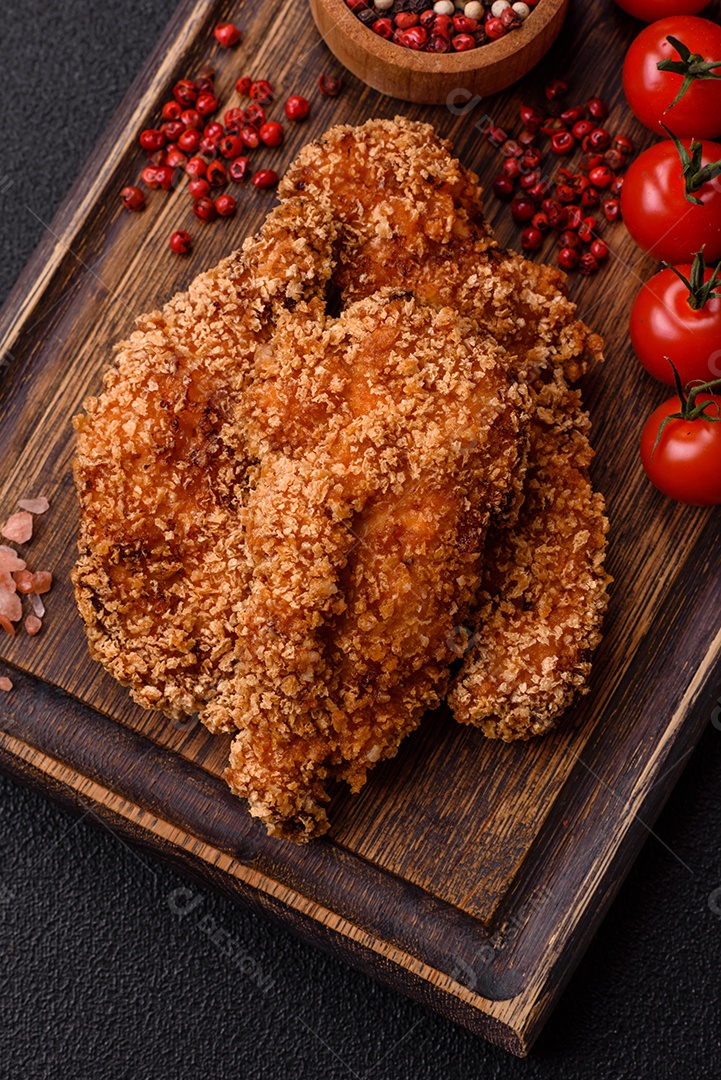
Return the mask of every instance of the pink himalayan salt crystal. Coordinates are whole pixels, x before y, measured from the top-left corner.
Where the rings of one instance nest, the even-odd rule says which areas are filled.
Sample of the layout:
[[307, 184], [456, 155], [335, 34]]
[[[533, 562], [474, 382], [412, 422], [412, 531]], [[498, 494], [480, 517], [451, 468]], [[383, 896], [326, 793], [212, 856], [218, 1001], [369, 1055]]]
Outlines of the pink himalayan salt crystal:
[[13, 689], [13, 684], [9, 678], [1, 675], [0, 680], [0, 690], [7, 692]]
[[0, 571], [6, 571], [12, 573], [22, 571], [26, 569], [26, 562], [20, 558], [15, 550], [5, 545], [0, 545]]
[[36, 498], [18, 500], [18, 505], [20, 509], [36, 515], [45, 513], [49, 508], [49, 502], [45, 496]]
[[45, 614], [45, 607], [40, 597], [34, 593], [29, 593], [28, 599], [33, 609], [34, 615], [41, 620]]
[[34, 576], [29, 570], [25, 569], [13, 574], [13, 578], [18, 592], [22, 594], [27, 594], [33, 592], [34, 582]]
[[16, 543], [25, 543], [31, 539], [33, 528], [33, 519], [32, 514], [23, 510], [14, 514], [9, 517], [0, 531], [3, 537]]
[[8, 633], [12, 636], [15, 636], [15, 629], [11, 621], [4, 616], [4, 615], [0, 613], [0, 626]]
[[33, 581], [33, 587], [32, 592], [38, 595], [46, 593], [50, 590], [52, 583], [52, 573], [48, 571], [37, 571], [32, 575]]
[[18, 594], [0, 586], [0, 614], [6, 619], [12, 622], [18, 622], [22, 617], [22, 608], [20, 598]]
[[11, 592], [15, 592], [17, 588], [16, 582], [13, 577], [8, 571], [0, 570], [0, 588], [4, 588]]
[[29, 615], [25, 620], [24, 626], [28, 635], [34, 636], [39, 632], [42, 627], [42, 623], [41, 619], [34, 615]]

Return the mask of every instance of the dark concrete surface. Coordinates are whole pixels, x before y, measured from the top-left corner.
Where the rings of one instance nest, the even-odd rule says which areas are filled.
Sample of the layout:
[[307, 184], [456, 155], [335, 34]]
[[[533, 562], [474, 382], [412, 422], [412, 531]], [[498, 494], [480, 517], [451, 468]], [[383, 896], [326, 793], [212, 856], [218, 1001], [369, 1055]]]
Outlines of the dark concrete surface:
[[[495, 1078], [571, 1080], [688, 1080], [721, 1076], [721, 913], [721, 902], [708, 899], [721, 884], [721, 732], [710, 723], [715, 702], [708, 701], [709, 726], [656, 828], [530, 1058], [520, 1062], [295, 940], [285, 931], [210, 894], [200, 894], [196, 922], [173, 915], [169, 897], [183, 882], [177, 876], [139, 856], [89, 818], [78, 820], [0, 776], [0, 1078], [84, 1080], [211, 1080], [215, 1078], [413, 1080], [491, 1080]], [[4, 298], [42, 233], [53, 213], [173, 10], [173, 0], [27, 0], [0, 4], [0, 252], [0, 298]], [[237, 939], [239, 953], [251, 954], [272, 987], [262, 990], [216, 949], [198, 926], [202, 912]]]

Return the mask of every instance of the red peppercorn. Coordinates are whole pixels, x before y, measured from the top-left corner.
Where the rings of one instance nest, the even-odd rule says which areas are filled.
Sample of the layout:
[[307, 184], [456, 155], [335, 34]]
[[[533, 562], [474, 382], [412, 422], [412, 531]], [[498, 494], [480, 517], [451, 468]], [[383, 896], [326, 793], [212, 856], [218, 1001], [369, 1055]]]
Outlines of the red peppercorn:
[[609, 111], [608, 107], [602, 99], [594, 97], [587, 101], [587, 108], [590, 116], [597, 120], [605, 119], [609, 115]]
[[512, 179], [516, 179], [522, 174], [521, 166], [518, 158], [509, 158], [503, 162], [502, 171], [504, 175]]
[[[512, 178], [502, 173], [497, 176], [493, 182], [493, 188], [497, 197], [504, 201], [510, 200], [513, 196], [515, 189], [515, 185]], [[510, 160], [515, 162], [515, 158]]]
[[484, 26], [487, 37], [492, 40], [497, 40], [506, 34], [506, 28], [500, 18], [492, 17], [487, 19]]
[[221, 194], [215, 201], [215, 207], [218, 213], [222, 217], [228, 217], [234, 215], [236, 211], [236, 201], [230, 194]]
[[204, 137], [201, 141], [198, 148], [201, 153], [210, 157], [214, 157], [217, 150], [217, 142], [211, 138]]
[[378, 19], [372, 24], [371, 29], [379, 36], [385, 39], [392, 38], [394, 29], [392, 19], [383, 17]]
[[521, 105], [519, 112], [520, 118], [525, 127], [532, 132], [538, 130], [545, 119], [545, 116], [541, 110], [536, 107], [527, 105]]
[[216, 160], [210, 163], [207, 167], [206, 174], [206, 178], [211, 187], [220, 187], [227, 183], [227, 174], [225, 166], [221, 162]]
[[275, 94], [273, 87], [267, 80], [256, 80], [251, 84], [250, 91], [250, 95], [251, 99], [261, 105], [270, 104], [274, 100]]
[[325, 96], [331, 97], [335, 97], [339, 95], [342, 89], [342, 81], [340, 77], [331, 75], [322, 74], [318, 80], [319, 91]]
[[213, 221], [217, 215], [216, 207], [211, 199], [207, 197], [202, 197], [194, 201], [193, 208], [193, 212], [198, 219], [207, 223]]
[[605, 163], [592, 169], [589, 173], [589, 178], [593, 186], [598, 189], [604, 189], [610, 187], [616, 177], [614, 173]]
[[173, 90], [174, 99], [184, 108], [190, 107], [196, 101], [198, 94], [197, 88], [194, 82], [188, 79], [184, 79], [176, 83]]
[[203, 119], [197, 109], [185, 109], [181, 114], [181, 120], [186, 129], [191, 128], [201, 130], [203, 125]]
[[507, 30], [519, 26], [521, 21], [516, 12], [513, 11], [512, 8], [505, 8], [499, 17], [502, 24]]
[[604, 155], [605, 164], [614, 172], [625, 168], [627, 162], [625, 154], [612, 147], [612, 148], [606, 151]]
[[166, 121], [162, 124], [160, 130], [164, 135], [168, 143], [175, 143], [185, 129], [185, 125], [179, 120], [173, 121]]
[[172, 251], [177, 254], [186, 254], [192, 249], [192, 238], [185, 230], [177, 230], [172, 233], [169, 239], [169, 245]]
[[578, 263], [578, 270], [581, 275], [586, 276], [590, 276], [598, 272], [599, 268], [598, 260], [589, 252], [582, 255]]
[[520, 178], [521, 187], [527, 190], [533, 187], [540, 182], [542, 174], [540, 169], [533, 169], [527, 172], [523, 172]]
[[257, 188], [263, 189], [275, 186], [278, 182], [278, 175], [274, 170], [266, 169], [262, 169], [255, 173], [252, 180], [253, 185]]
[[220, 22], [215, 26], [213, 33], [215, 38], [222, 47], [227, 48], [235, 46], [241, 39], [241, 33], [237, 26], [231, 23]]
[[399, 43], [403, 46], [418, 51], [423, 49], [427, 41], [428, 33], [421, 25], [411, 27], [403, 32], [400, 36]]
[[588, 135], [595, 129], [595, 125], [593, 121], [583, 119], [573, 124], [572, 131], [575, 138], [580, 141]]
[[188, 176], [192, 179], [197, 179], [206, 175], [207, 168], [207, 164], [201, 157], [193, 156], [187, 162], [185, 169]]
[[188, 191], [194, 200], [200, 199], [208, 196], [210, 192], [210, 186], [205, 178], [192, 178], [188, 184]]
[[248, 157], [244, 156], [239, 156], [230, 162], [228, 170], [231, 179], [237, 182], [242, 182], [245, 180], [249, 163]]
[[433, 23], [433, 32], [448, 37], [453, 33], [453, 24], [452, 19], [450, 16], [443, 14], [436, 14]]
[[178, 147], [182, 150], [187, 153], [193, 154], [199, 149], [201, 140], [201, 133], [195, 128], [186, 128], [178, 139]]
[[585, 209], [592, 209], [596, 207], [600, 204], [600, 196], [597, 190], [592, 187], [588, 187], [581, 193], [581, 206]]
[[500, 153], [507, 158], [514, 157], [519, 158], [523, 156], [524, 150], [516, 140], [512, 139], [508, 139], [500, 146]]
[[521, 243], [524, 250], [533, 251], [539, 250], [543, 243], [543, 236], [541, 231], [531, 226], [531, 227], [524, 229], [521, 235]]
[[558, 263], [561, 268], [567, 271], [573, 270], [579, 264], [579, 253], [573, 247], [564, 247], [559, 251], [558, 258]]
[[228, 158], [235, 158], [243, 153], [244, 145], [242, 138], [236, 134], [229, 134], [220, 139], [218, 144], [218, 148], [223, 157]]
[[621, 207], [619, 199], [614, 196], [603, 200], [601, 204], [601, 208], [606, 218], [609, 222], [617, 221], [621, 216]]
[[259, 128], [266, 120], [266, 114], [264, 109], [259, 104], [252, 102], [245, 111], [245, 119], [246, 123]]
[[466, 34], [474, 34], [479, 28], [478, 20], [459, 13], [452, 16], [452, 21], [454, 29], [459, 33]]
[[[205, 125], [203, 133], [206, 138], [209, 138], [216, 142], [225, 135], [225, 129], [222, 124], [216, 121], [213, 121]], [[242, 110], [238, 110], [243, 118], [244, 115]]]
[[561, 248], [581, 248], [581, 242], [575, 231], [565, 230], [560, 233], [558, 242]]
[[165, 103], [162, 108], [162, 116], [165, 121], [175, 121], [179, 120], [181, 112], [181, 106], [177, 101], [173, 100]]
[[485, 137], [490, 144], [498, 148], [505, 143], [508, 138], [507, 132], [504, 129], [497, 125], [492, 125], [487, 131]]
[[145, 129], [140, 133], [139, 140], [140, 146], [145, 150], [151, 153], [161, 149], [166, 145], [166, 136], [161, 130], [155, 129]]
[[582, 155], [582, 156], [579, 162], [579, 168], [583, 171], [589, 173], [593, 169], [603, 164], [605, 159], [601, 153], [587, 152]]
[[235, 88], [240, 95], [247, 96], [249, 95], [252, 83], [252, 79], [248, 75], [242, 76], [236, 81]]
[[210, 135], [210, 127], [215, 133], [216, 125], [219, 130], [219, 138], [225, 133], [238, 133], [247, 122], [245, 110], [235, 107], [226, 111], [223, 118], [225, 126], [212, 124], [206, 127], [206, 134]]
[[540, 131], [544, 134], [550, 137], [557, 133], [563, 132], [567, 130], [566, 127], [560, 119], [556, 117], [550, 117], [545, 120], [541, 126]]
[[583, 221], [583, 213], [581, 208], [574, 205], [572, 205], [567, 208], [567, 228], [576, 231], [581, 225]]
[[574, 148], [575, 142], [573, 135], [568, 131], [562, 131], [553, 135], [551, 139], [551, 148], [554, 153], [559, 156], [564, 156], [570, 154]]
[[550, 182], [546, 180], [540, 180], [527, 190], [527, 193], [535, 202], [540, 203], [550, 195], [552, 190]]
[[541, 210], [549, 216], [549, 220], [551, 215], [561, 210], [560, 204], [554, 198], [546, 198], [541, 205]]
[[213, 67], [206, 64], [201, 69], [198, 76], [195, 81], [196, 88], [199, 95], [205, 92], [214, 93], [214, 77], [215, 73]]
[[156, 189], [160, 187], [160, 182], [157, 176], [157, 167], [153, 166], [146, 166], [141, 173], [141, 179], [150, 189]]
[[586, 111], [584, 107], [579, 105], [565, 110], [560, 114], [560, 118], [563, 123], [569, 126], [572, 126], [584, 119]]
[[395, 17], [395, 25], [401, 30], [405, 30], [417, 26], [419, 23], [419, 15], [415, 13], [407, 11], [400, 11]]
[[436, 18], [436, 13], [431, 7], [420, 14], [420, 24], [430, 31], [434, 25]]
[[539, 212], [532, 218], [532, 226], [542, 233], [549, 231], [550, 227], [550, 223], [547, 214], [544, 212]]
[[428, 40], [426, 51], [437, 53], [444, 53], [450, 51], [451, 47], [450, 39], [446, 35], [440, 34], [432, 34]]
[[527, 150], [526, 150], [520, 159], [520, 164], [522, 171], [526, 171], [530, 169], [534, 169], [541, 165], [542, 155], [538, 148], [533, 147]]
[[120, 193], [120, 198], [124, 207], [129, 210], [134, 211], [138, 211], [143, 209], [145, 205], [145, 197], [141, 189], [135, 185], [131, 185], [123, 188]]
[[624, 135], [614, 136], [613, 143], [614, 148], [629, 157], [634, 151], [634, 145], [631, 139]]
[[154, 167], [154, 183], [152, 186], [168, 191], [174, 186], [174, 169], [166, 165]]
[[287, 117], [290, 121], [298, 122], [306, 119], [309, 114], [310, 106], [306, 98], [298, 95], [294, 95], [289, 97], [285, 105], [284, 110]]
[[603, 261], [608, 257], [609, 251], [608, 247], [605, 242], [599, 239], [593, 241], [590, 247], [590, 253], [599, 261]]
[[256, 149], [260, 144], [260, 136], [258, 131], [254, 126], [246, 125], [241, 129], [240, 136], [244, 146], [249, 149]]
[[177, 147], [173, 146], [167, 151], [165, 163], [174, 169], [179, 167], [186, 168], [188, 160], [185, 154], [182, 153]]
[[573, 189], [569, 184], [560, 183], [556, 185], [555, 196], [558, 201], [566, 204], [575, 202], [575, 193]]
[[283, 141], [284, 134], [282, 125], [276, 121], [270, 121], [263, 124], [259, 130], [259, 135], [262, 142], [267, 146], [274, 147], [281, 145]]
[[[595, 128], [583, 141], [582, 145], [584, 150], [593, 151], [605, 151], [611, 145], [611, 137], [609, 132], [602, 128]], [[586, 147], [586, 141], [588, 144]]]
[[624, 179], [622, 176], [617, 176], [614, 180], [609, 190], [611, 194], [616, 195], [620, 195], [622, 190]]
[[217, 109], [219, 104], [218, 99], [214, 94], [208, 91], [205, 91], [199, 94], [196, 103], [196, 110], [203, 116], [207, 116], [213, 114]]
[[569, 88], [567, 83], [563, 80], [559, 79], [552, 79], [545, 85], [544, 92], [547, 100], [551, 101], [556, 100], [562, 97], [567, 93]]
[[578, 236], [580, 241], [585, 244], [590, 244], [594, 238], [594, 232], [596, 224], [595, 219], [590, 219], [590, 221], [594, 223], [591, 226], [588, 222], [585, 218], [578, 230]]
[[530, 198], [522, 195], [514, 198], [511, 203], [511, 213], [515, 221], [519, 223], [530, 221], [536, 213], [536, 206]]

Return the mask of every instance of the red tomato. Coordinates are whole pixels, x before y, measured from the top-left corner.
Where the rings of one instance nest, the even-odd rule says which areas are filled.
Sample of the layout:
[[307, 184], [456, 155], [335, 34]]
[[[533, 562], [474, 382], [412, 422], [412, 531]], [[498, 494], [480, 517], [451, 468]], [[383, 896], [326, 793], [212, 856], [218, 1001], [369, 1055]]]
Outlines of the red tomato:
[[[681, 411], [682, 405], [678, 396], [674, 396], [653, 412], [645, 424], [641, 439], [641, 458], [644, 469], [652, 483], [666, 495], [680, 502], [701, 506], [721, 505], [721, 424], [699, 417], [695, 419], [669, 419], [655, 444], [663, 421], [669, 416]], [[709, 402], [708, 416], [717, 416], [721, 406], [721, 396], [705, 394], [699, 400]]]
[[[678, 136], [711, 139], [721, 134], [721, 80], [695, 78], [678, 102], [672, 104], [684, 85], [684, 75], [675, 72], [659, 70], [657, 64], [664, 61], [683, 62], [682, 54], [666, 39], [670, 36], [686, 46], [694, 57], [698, 56], [703, 61], [721, 61], [721, 26], [706, 19], [682, 16], [657, 20], [640, 32], [628, 50], [623, 67], [623, 88], [630, 108], [641, 122], [657, 134], [662, 134], [661, 121]], [[712, 72], [721, 73], [721, 68], [713, 68]]]
[[[636, 355], [652, 376], [670, 385], [675, 385], [670, 360], [676, 368], [683, 384], [696, 380], [704, 383], [721, 376], [721, 298], [709, 298], [696, 310], [691, 304], [691, 289], [669, 268], [658, 273], [640, 289], [633, 306], [630, 321], [631, 338]], [[689, 281], [693, 280], [693, 267], [688, 264], [675, 268]], [[715, 273], [712, 269], [699, 267], [697, 274], [708, 283]], [[710, 291], [721, 293], [721, 283]]]
[[708, 0], [616, 0], [617, 4], [631, 15], [648, 22], [674, 15], [694, 15], [708, 5]]
[[[622, 215], [633, 240], [656, 258], [672, 264], [688, 263], [704, 245], [706, 258], [711, 262], [721, 257], [721, 175], [703, 183], [692, 193], [701, 203], [690, 202], [686, 196], [686, 183], [678, 151], [672, 141], [664, 140], [649, 148], [636, 158], [628, 169], [621, 192]], [[721, 161], [721, 144], [703, 140], [699, 145], [701, 149], [700, 161], [702, 166]], [[689, 151], [690, 140], [682, 140], [683, 146]]]

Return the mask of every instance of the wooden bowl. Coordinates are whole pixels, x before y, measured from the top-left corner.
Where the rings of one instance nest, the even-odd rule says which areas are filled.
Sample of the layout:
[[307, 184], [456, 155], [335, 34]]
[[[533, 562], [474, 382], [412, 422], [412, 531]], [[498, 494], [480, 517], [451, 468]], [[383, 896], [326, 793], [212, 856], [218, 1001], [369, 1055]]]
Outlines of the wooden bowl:
[[540, 0], [520, 28], [497, 40], [463, 53], [430, 54], [401, 47], [376, 35], [351, 12], [344, 0], [310, 0], [312, 15], [323, 39], [340, 62], [365, 83], [382, 93], [407, 101], [429, 104], [447, 104], [456, 90], [464, 90], [482, 96], [493, 94], [516, 82], [541, 60], [558, 36], [571, 0]]

